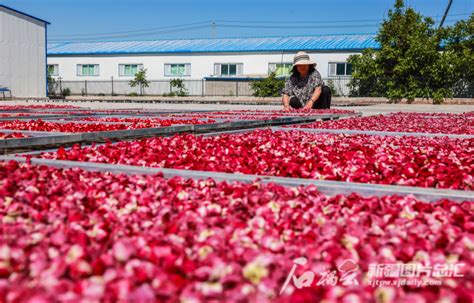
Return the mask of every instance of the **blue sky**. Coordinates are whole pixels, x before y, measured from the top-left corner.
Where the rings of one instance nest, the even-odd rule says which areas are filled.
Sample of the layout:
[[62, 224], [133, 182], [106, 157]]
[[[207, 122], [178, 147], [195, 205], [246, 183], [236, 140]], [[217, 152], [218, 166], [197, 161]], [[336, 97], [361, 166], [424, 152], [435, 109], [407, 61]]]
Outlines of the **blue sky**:
[[[52, 22], [49, 31], [49, 40], [106, 40], [112, 37], [118, 40], [213, 37], [212, 21], [216, 22], [215, 36], [219, 37], [328, 34], [333, 33], [376, 33], [378, 21], [382, 19], [395, 0], [335, 0], [329, 1], [309, 0], [242, 0], [238, 1], [218, 0], [170, 0], [166, 1], [126, 0], [0, 0], [0, 3]], [[440, 20], [449, 0], [409, 0], [405, 2], [426, 16], [439, 16], [433, 18]], [[446, 23], [449, 24], [466, 17], [474, 11], [474, 0], [455, 0]]]

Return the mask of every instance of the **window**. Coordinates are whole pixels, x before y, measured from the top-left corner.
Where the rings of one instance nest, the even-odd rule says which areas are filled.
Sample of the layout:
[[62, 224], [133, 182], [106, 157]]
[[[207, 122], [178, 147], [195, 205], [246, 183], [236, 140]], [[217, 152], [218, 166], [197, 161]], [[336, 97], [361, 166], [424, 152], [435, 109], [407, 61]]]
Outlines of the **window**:
[[329, 76], [348, 76], [352, 74], [352, 64], [344, 62], [340, 63], [329, 63]]
[[191, 64], [165, 64], [165, 76], [179, 76], [177, 77], [184, 76], [190, 76], [191, 74]]
[[138, 72], [139, 71], [143, 69], [143, 65], [141, 64], [120, 64], [119, 67], [119, 76], [126, 76], [131, 77], [135, 76]]
[[293, 65], [292, 63], [269, 63], [269, 74], [273, 72], [275, 72], [276, 76], [278, 77], [289, 76]]
[[215, 64], [214, 71], [214, 75], [217, 76], [241, 76], [243, 73], [243, 64], [239, 63], [233, 64], [222, 64], [218, 63], [220, 64]]
[[47, 66], [48, 70], [48, 74], [51, 76], [58, 76], [59, 74], [59, 66], [56, 64], [52, 64], [54, 65], [49, 65]]
[[77, 65], [77, 75], [80, 76], [98, 76], [99, 74], [99, 65], [97, 64], [81, 64]]

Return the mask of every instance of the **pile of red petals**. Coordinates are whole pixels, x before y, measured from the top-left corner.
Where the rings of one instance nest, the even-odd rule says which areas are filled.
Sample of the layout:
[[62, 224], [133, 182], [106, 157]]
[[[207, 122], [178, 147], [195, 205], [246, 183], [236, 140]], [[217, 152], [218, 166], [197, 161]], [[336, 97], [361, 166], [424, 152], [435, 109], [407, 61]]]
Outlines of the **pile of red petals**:
[[458, 114], [445, 114], [398, 113], [386, 115], [370, 116], [359, 118], [353, 118], [324, 122], [316, 122], [311, 124], [299, 126], [290, 126], [294, 127], [324, 129], [339, 129], [362, 130], [376, 131], [397, 132], [441, 133], [446, 134], [474, 134], [474, 120], [468, 117], [472, 117], [472, 113]]
[[66, 110], [49, 110], [51, 111], [44, 110], [40, 110], [30, 111], [29, 110], [28, 115], [36, 115], [34, 116], [41, 115], [88, 115], [103, 114], [101, 115], [113, 114], [118, 113], [126, 115], [131, 114], [135, 114], [138, 112], [130, 111], [115, 111], [93, 110], [80, 110], [80, 111], [72, 109], [70, 110], [64, 109]]
[[11, 139], [26, 138], [30, 136], [20, 133], [16, 132], [12, 133], [4, 133], [0, 132], [0, 140]]
[[80, 107], [69, 105], [62, 105], [50, 104], [47, 104], [43, 105], [0, 105], [0, 110], [15, 110], [36, 109], [67, 109], [82, 108]]
[[81, 121], [106, 122], [127, 123], [142, 123], [151, 125], [155, 125], [155, 127], [162, 126], [168, 126], [182, 124], [190, 124], [194, 125], [205, 124], [216, 123], [216, 121], [211, 119], [205, 120], [200, 120], [196, 118], [188, 119], [171, 119], [149, 118], [119, 118], [115, 117], [99, 118], [90, 117], [88, 118], [79, 118], [74, 120]]
[[450, 139], [446, 137], [431, 138], [421, 137], [389, 137], [358, 135], [313, 134], [297, 131], [282, 131], [258, 130], [249, 133], [207, 137], [188, 135], [180, 135], [164, 138], [154, 138], [88, 147], [75, 146], [67, 151], [61, 148], [56, 152], [41, 154], [44, 158], [117, 164], [236, 173], [355, 182], [473, 190], [474, 162], [474, 139]]
[[200, 124], [211, 123], [215, 122], [211, 120], [208, 121], [175, 119], [159, 120], [154, 121], [150, 120], [144, 120], [143, 122], [110, 124], [92, 123], [76, 123], [72, 122], [62, 123], [45, 121], [38, 119], [39, 120], [24, 121], [20, 120], [10, 121], [0, 121], [0, 129], [23, 130], [53, 132], [69, 132], [73, 133], [86, 132], [113, 131], [118, 130], [125, 130], [146, 128], [161, 127], [182, 124]]
[[38, 119], [39, 120], [24, 121], [20, 120], [10, 121], [0, 121], [0, 128], [4, 129], [21, 130], [35, 131], [54, 132], [90, 132], [105, 131], [122, 130], [138, 128], [145, 128], [151, 126], [143, 125], [121, 124], [104, 124], [96, 123], [98, 124], [90, 123], [92, 124], [76, 123], [71, 122], [69, 123], [61, 123], [45, 121]]
[[218, 111], [212, 112], [213, 114], [230, 115], [236, 114], [238, 115], [242, 114], [247, 115], [261, 115], [266, 114], [284, 116], [305, 116], [317, 114], [345, 114], [356, 113], [352, 110], [328, 109], [293, 109], [288, 111], [282, 110], [242, 110], [222, 111]]
[[[472, 302], [474, 285], [474, 216], [471, 202], [457, 203], [445, 200], [434, 203], [421, 202], [412, 197], [389, 196], [368, 198], [357, 195], [325, 197], [314, 186], [293, 188], [272, 184], [217, 183], [212, 180], [186, 180], [179, 178], [166, 180], [159, 176], [133, 176], [29, 166], [0, 162], [0, 302], [7, 302], [126, 302], [198, 302], [205, 301], [228, 302], [439, 302]], [[402, 264], [415, 263], [432, 266], [453, 263], [465, 264], [459, 273], [463, 277], [435, 278], [443, 284], [435, 287], [374, 287], [368, 284], [369, 264]], [[316, 286], [323, 272], [335, 270], [347, 259], [353, 259], [361, 271], [355, 276], [359, 286]], [[280, 291], [293, 265], [293, 259], [307, 257], [307, 264], [298, 268], [295, 273], [299, 278], [308, 269], [316, 274], [314, 282], [306, 288], [298, 289], [291, 284], [280, 296]]]
[[280, 118], [285, 117], [304, 117], [317, 115], [330, 114], [352, 114], [356, 112], [350, 110], [328, 109], [321, 110], [307, 109], [300, 109], [298, 110], [285, 111], [281, 110], [242, 110], [220, 111], [216, 111], [205, 113], [196, 113], [174, 114], [169, 114], [169, 116], [176, 117], [183, 117], [206, 118], [217, 119], [240, 120], [264, 120]]
[[227, 121], [244, 120], [268, 120], [280, 118], [282, 117], [275, 115], [229, 115], [207, 114], [178, 114], [176, 115], [172, 115], [173, 118], [181, 118], [204, 119], [222, 119]]

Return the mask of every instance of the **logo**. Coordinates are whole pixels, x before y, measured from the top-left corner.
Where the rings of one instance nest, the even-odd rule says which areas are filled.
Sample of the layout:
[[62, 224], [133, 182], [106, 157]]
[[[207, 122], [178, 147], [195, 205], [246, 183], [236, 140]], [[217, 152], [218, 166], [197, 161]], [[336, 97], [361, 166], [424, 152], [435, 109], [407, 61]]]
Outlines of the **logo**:
[[[385, 286], [393, 286], [400, 287], [408, 285], [417, 287], [430, 286], [440, 286], [443, 282], [438, 278], [444, 278], [449, 277], [454, 278], [465, 277], [461, 270], [465, 265], [464, 263], [446, 264], [425, 265], [418, 263], [396, 263], [392, 264], [370, 264], [367, 272], [368, 284], [374, 287]], [[320, 273], [316, 286], [334, 286], [338, 284], [345, 286], [355, 286], [359, 285], [358, 276], [363, 274], [358, 264], [353, 259], [345, 259], [336, 270], [327, 270]], [[316, 274], [311, 271], [307, 271], [299, 276], [296, 275], [297, 267], [306, 265], [308, 261], [304, 256], [293, 260], [293, 265], [280, 291], [280, 296], [291, 283], [298, 289], [312, 286], [316, 278]]]
[[[355, 285], [360, 285], [356, 278], [359, 273], [359, 267], [353, 259], [346, 259], [338, 268], [338, 270], [330, 270], [324, 271], [319, 279], [316, 283], [317, 286], [325, 286], [330, 285], [334, 286], [339, 283], [344, 286]], [[294, 260], [293, 265], [287, 278], [283, 286], [280, 291], [280, 296], [292, 281], [297, 290], [306, 287], [310, 287], [313, 283], [315, 279], [315, 273], [311, 271], [307, 271], [298, 277], [294, 274], [299, 265], [306, 265], [307, 261], [306, 257], [301, 257]]]

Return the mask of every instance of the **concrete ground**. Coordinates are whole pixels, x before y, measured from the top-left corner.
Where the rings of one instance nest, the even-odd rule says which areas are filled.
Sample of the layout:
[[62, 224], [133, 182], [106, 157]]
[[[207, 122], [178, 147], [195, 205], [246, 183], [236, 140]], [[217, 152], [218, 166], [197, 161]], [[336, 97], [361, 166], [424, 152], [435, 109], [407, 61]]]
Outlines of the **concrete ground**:
[[[0, 101], [0, 105], [39, 105], [43, 104], [70, 105], [94, 109], [170, 109], [177, 110], [179, 109], [192, 110], [270, 110], [281, 109], [281, 106], [269, 105], [243, 105], [221, 104], [195, 104], [189, 103], [185, 104], [167, 103], [126, 103], [104, 102], [79, 102], [25, 101]], [[333, 108], [353, 110], [362, 112], [365, 115], [372, 115], [393, 112], [415, 112], [438, 113], [458, 113], [474, 111], [474, 105], [442, 105], [420, 104], [377, 104], [379, 105], [361, 106], [355, 106], [333, 107]]]

